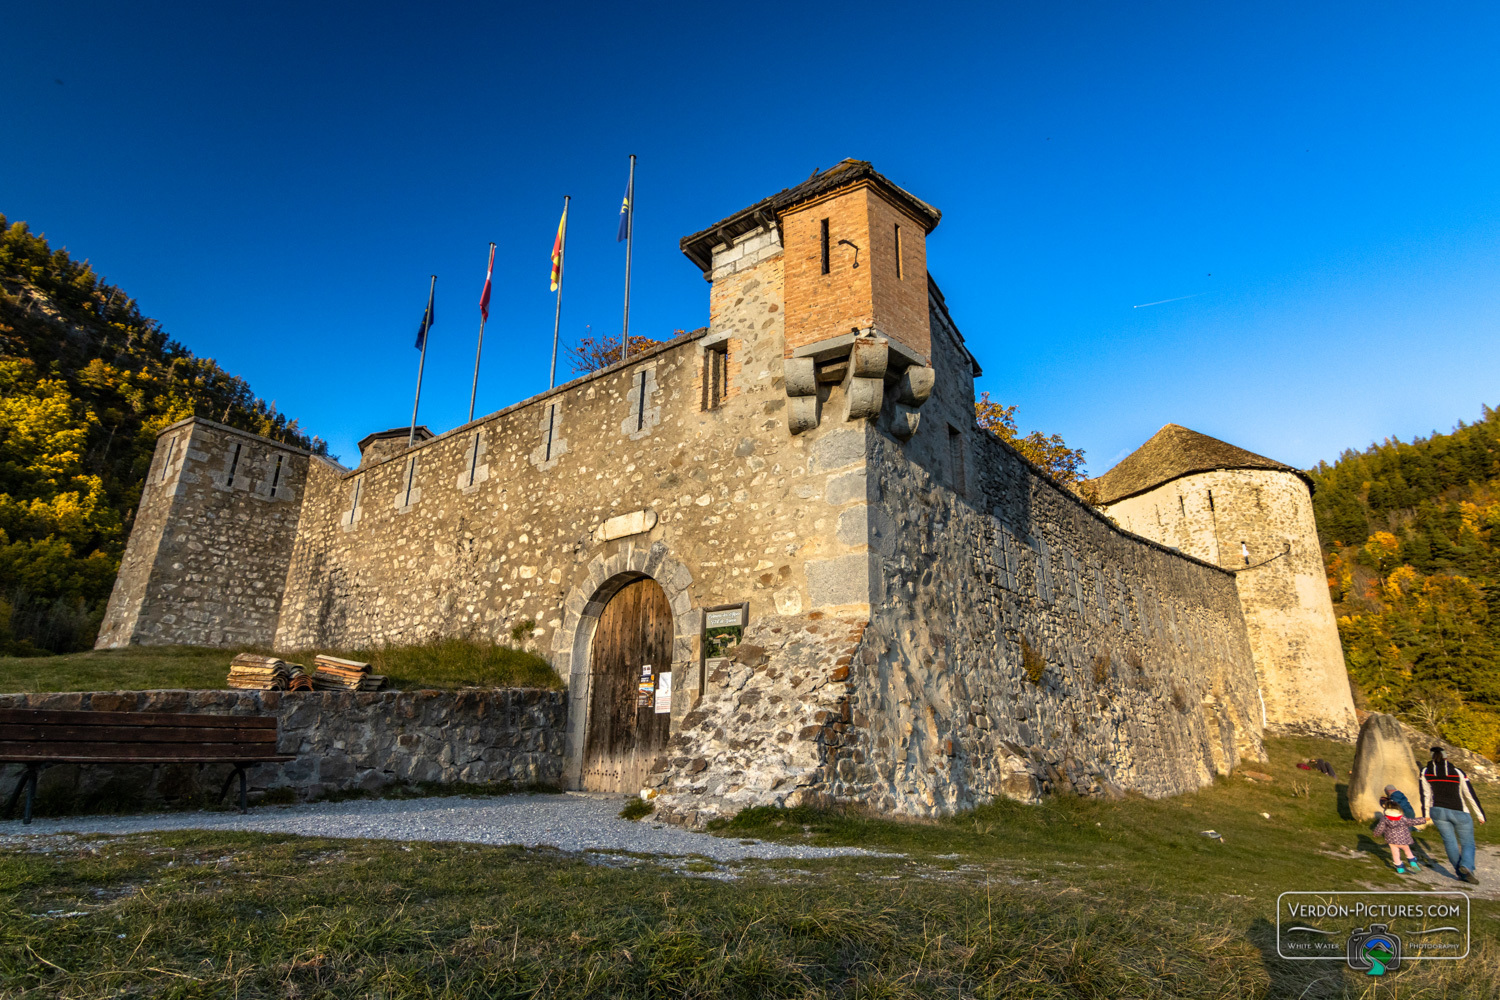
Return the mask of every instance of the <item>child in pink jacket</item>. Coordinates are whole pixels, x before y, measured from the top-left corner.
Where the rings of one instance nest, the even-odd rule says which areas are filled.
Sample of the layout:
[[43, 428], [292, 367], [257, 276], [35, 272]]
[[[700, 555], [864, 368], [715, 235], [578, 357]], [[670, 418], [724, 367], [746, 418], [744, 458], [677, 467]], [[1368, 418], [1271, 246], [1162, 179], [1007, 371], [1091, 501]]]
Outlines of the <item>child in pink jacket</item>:
[[[1374, 836], [1383, 836], [1390, 849], [1393, 864], [1397, 873], [1416, 872], [1422, 870], [1412, 851], [1413, 837], [1412, 831], [1421, 822], [1407, 817], [1399, 805], [1391, 798], [1387, 796], [1380, 799], [1383, 813], [1373, 831]], [[1403, 852], [1407, 859], [1404, 867], [1401, 860]]]

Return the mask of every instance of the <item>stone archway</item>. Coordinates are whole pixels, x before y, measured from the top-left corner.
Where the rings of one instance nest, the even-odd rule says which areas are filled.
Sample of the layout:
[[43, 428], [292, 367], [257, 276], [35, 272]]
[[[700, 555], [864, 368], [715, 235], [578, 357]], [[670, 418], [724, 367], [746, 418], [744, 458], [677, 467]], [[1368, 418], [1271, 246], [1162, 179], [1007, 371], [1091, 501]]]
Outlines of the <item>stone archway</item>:
[[658, 541], [647, 548], [625, 545], [610, 555], [599, 554], [589, 564], [587, 577], [571, 589], [564, 603], [564, 621], [552, 640], [554, 667], [569, 680], [568, 714], [564, 778], [567, 788], [580, 788], [590, 705], [590, 654], [601, 614], [611, 599], [630, 582], [650, 577], [662, 588], [672, 612], [674, 633], [671, 667], [674, 679], [671, 717], [673, 729], [700, 694], [695, 642], [699, 629], [699, 613], [693, 607], [688, 593], [693, 577], [684, 565], [668, 556], [667, 547]]

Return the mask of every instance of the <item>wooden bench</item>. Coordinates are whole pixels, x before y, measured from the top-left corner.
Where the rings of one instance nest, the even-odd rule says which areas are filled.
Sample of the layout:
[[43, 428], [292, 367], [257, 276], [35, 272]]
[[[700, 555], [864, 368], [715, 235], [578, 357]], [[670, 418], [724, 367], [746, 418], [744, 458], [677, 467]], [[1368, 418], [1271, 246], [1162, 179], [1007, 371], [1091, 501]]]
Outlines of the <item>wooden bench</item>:
[[69, 763], [105, 764], [226, 763], [234, 766], [218, 796], [220, 802], [238, 775], [240, 813], [247, 812], [246, 768], [257, 763], [290, 761], [294, 756], [277, 753], [278, 719], [270, 717], [137, 712], [58, 711], [25, 709], [0, 709], [0, 763], [25, 763], [26, 770], [6, 804], [3, 815], [8, 819], [24, 789], [26, 793], [23, 823], [30, 824], [39, 772], [47, 766]]

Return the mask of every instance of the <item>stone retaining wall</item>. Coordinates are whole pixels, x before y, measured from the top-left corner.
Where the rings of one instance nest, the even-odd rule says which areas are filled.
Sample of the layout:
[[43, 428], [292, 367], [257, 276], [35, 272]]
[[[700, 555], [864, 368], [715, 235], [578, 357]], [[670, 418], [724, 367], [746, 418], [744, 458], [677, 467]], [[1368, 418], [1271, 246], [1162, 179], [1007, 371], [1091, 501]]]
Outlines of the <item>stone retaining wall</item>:
[[[417, 783], [520, 784], [561, 784], [566, 712], [565, 693], [527, 689], [466, 689], [363, 693], [325, 692], [264, 692], [225, 690], [0, 694], [0, 708], [161, 712], [222, 715], [273, 715], [279, 719], [279, 752], [297, 755], [292, 762], [258, 765], [248, 771], [252, 799], [283, 788], [299, 798]], [[225, 765], [61, 765], [46, 769], [38, 786], [41, 809], [130, 807], [188, 803], [203, 795], [216, 796], [231, 767]], [[10, 764], [0, 771], [0, 792], [8, 795], [23, 766]]]

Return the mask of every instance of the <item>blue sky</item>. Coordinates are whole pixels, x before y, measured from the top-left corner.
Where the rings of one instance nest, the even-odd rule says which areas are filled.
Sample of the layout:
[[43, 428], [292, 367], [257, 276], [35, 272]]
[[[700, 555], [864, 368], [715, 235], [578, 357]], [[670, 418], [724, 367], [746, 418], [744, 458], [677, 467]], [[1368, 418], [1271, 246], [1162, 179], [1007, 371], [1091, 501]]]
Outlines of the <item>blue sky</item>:
[[624, 256], [614, 238], [629, 153], [639, 155], [632, 329], [656, 337], [706, 322], [708, 288], [676, 240], [847, 155], [864, 159], [945, 213], [929, 242], [929, 265], [986, 373], [979, 387], [1018, 407], [1022, 428], [1061, 432], [1099, 474], [1170, 420], [1304, 467], [1380, 438], [1431, 433], [1500, 400], [1500, 83], [1500, 7], [1462, 4], [1409, 8], [1379, 4], [683, 5], [95, 4], [59, 1], [8, 8], [0, 73], [0, 210], [91, 261], [196, 354], [214, 357], [350, 460], [363, 433], [408, 422], [417, 358], [412, 342], [432, 272], [439, 297], [421, 419], [441, 432], [465, 418], [487, 242], [500, 244], [478, 409], [490, 412], [546, 387], [553, 309], [547, 258], [563, 194], [574, 196], [562, 335], [619, 330]]

